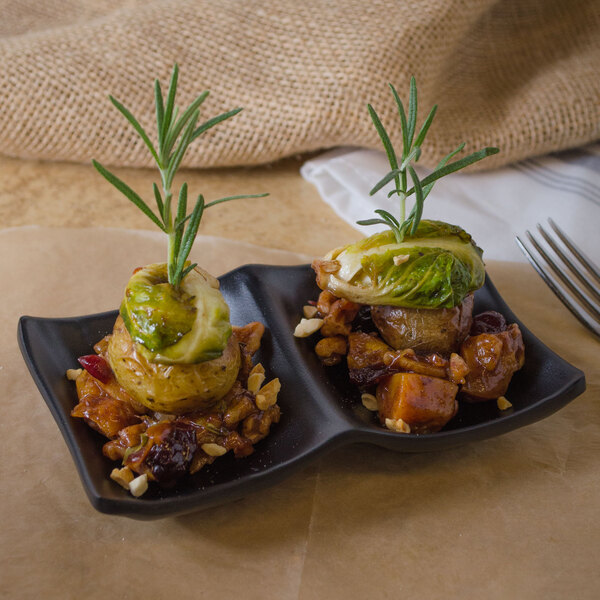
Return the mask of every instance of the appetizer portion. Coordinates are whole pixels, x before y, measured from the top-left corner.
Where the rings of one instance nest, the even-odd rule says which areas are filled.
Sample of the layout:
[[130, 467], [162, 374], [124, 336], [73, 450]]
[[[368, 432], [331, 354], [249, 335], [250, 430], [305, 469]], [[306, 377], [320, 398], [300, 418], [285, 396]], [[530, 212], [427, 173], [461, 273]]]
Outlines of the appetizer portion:
[[[524, 344], [517, 324], [507, 324], [502, 315], [491, 312], [473, 315], [474, 293], [484, 284], [485, 272], [481, 249], [461, 227], [438, 221], [422, 219], [424, 201], [438, 179], [497, 152], [497, 148], [487, 148], [450, 162], [464, 147], [464, 143], [442, 159], [434, 171], [420, 180], [412, 164], [419, 160], [422, 145], [436, 112], [435, 105], [417, 134], [417, 96], [414, 77], [411, 81], [408, 116], [395, 89], [391, 87], [401, 120], [403, 148], [401, 155], [397, 155], [388, 134], [374, 109], [369, 105], [369, 112], [387, 153], [391, 169], [371, 190], [372, 195], [390, 182], [396, 183], [387, 197], [399, 196], [400, 219], [383, 209], [376, 210], [377, 218], [359, 221], [360, 225], [384, 224], [388, 229], [357, 242], [331, 251], [313, 263], [317, 285], [322, 291], [318, 298], [304, 307], [304, 317], [294, 332], [297, 337], [307, 337], [319, 331], [321, 337], [314, 350], [324, 365], [331, 366], [346, 360], [349, 379], [361, 390], [363, 405], [377, 413], [381, 424], [393, 431], [419, 434], [439, 431], [457, 414], [459, 401], [476, 402], [495, 399], [501, 411], [510, 408], [510, 402], [504, 397], [513, 374], [523, 366]], [[406, 199], [415, 195], [412, 211], [406, 216]]]
[[[129, 186], [99, 163], [93, 160], [94, 167], [168, 235], [168, 261], [136, 268], [127, 284], [113, 331], [94, 346], [95, 354], [78, 357], [82, 368], [68, 370], [67, 377], [75, 381], [79, 401], [71, 413], [107, 438], [103, 448], [104, 455], [120, 464], [110, 477], [137, 497], [146, 492], [150, 481], [167, 488], [187, 474], [194, 473], [230, 451], [238, 458], [250, 455], [256, 443], [268, 435], [271, 425], [279, 421], [280, 410], [276, 400], [281, 386], [277, 378], [266, 381], [265, 368], [259, 363], [253, 366], [253, 357], [259, 349], [265, 329], [261, 323], [255, 322], [239, 327], [232, 326], [228, 306], [219, 289], [219, 281], [188, 259], [204, 210], [222, 202], [243, 198], [263, 197], [267, 194], [226, 197], [207, 203], [200, 194], [191, 213], [187, 209], [188, 186], [184, 182], [176, 195], [173, 187], [174, 177], [190, 143], [206, 130], [238, 113], [241, 109], [229, 111], [198, 125], [200, 106], [209, 93], [205, 92], [180, 114], [175, 104], [178, 70], [175, 64], [166, 100], [157, 81], [155, 87], [158, 146], [154, 146], [146, 132], [128, 109], [111, 96], [111, 101], [135, 129], [150, 151], [160, 172], [160, 186], [153, 185], [156, 212]], [[175, 195], [177, 199], [175, 216], [171, 208]]]

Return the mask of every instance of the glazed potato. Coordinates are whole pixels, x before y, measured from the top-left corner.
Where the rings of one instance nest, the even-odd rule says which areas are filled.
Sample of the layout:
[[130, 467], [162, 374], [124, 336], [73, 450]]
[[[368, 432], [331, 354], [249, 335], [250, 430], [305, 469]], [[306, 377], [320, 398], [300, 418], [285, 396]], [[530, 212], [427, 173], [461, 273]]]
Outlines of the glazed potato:
[[457, 351], [461, 343], [468, 334], [472, 323], [473, 295], [469, 294], [458, 307], [435, 309], [405, 308], [389, 306], [371, 306], [371, 316], [374, 323], [387, 343], [395, 349], [402, 349], [411, 348], [420, 353], [438, 353], [446, 355]]
[[184, 364], [166, 365], [149, 362], [142, 354], [136, 351], [136, 345], [130, 336], [120, 315], [116, 321], [108, 347], [108, 360], [118, 382], [137, 401], [154, 411], [178, 414], [212, 406], [230, 390], [236, 380], [241, 362], [239, 344], [234, 335], [230, 336], [228, 343], [221, 357], [208, 361], [188, 365]]
[[517, 324], [511, 324], [505, 331], [494, 333], [484, 333], [474, 336], [468, 337], [461, 346], [460, 353], [469, 369], [462, 390], [465, 400], [475, 402], [498, 398], [506, 393], [512, 377], [524, 364], [524, 345], [521, 333]]

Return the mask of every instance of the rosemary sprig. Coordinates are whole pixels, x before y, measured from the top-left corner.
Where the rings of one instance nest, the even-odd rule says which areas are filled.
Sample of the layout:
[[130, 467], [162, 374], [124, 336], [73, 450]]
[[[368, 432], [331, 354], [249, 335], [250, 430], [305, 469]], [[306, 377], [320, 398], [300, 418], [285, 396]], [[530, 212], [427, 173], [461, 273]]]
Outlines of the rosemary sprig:
[[[402, 152], [399, 158], [387, 132], [374, 108], [369, 103], [368, 110], [386, 152], [391, 169], [370, 191], [371, 196], [393, 180], [395, 185], [387, 197], [398, 195], [400, 204], [400, 221], [390, 213], [382, 209], [374, 210], [380, 217], [358, 221], [358, 225], [384, 224], [391, 228], [398, 243], [402, 242], [406, 235], [414, 235], [421, 219], [424, 202], [437, 180], [498, 152], [498, 148], [488, 147], [452, 162], [448, 162], [464, 149], [464, 142], [443, 158], [429, 175], [420, 180], [413, 166], [421, 157], [421, 149], [437, 111], [437, 104], [432, 108], [416, 136], [417, 112], [417, 91], [415, 79], [413, 76], [410, 83], [408, 115], [394, 86], [389, 83], [399, 114], [402, 133]], [[407, 219], [406, 215], [406, 199], [415, 194], [415, 202]], [[412, 181], [412, 187], [408, 188], [408, 175]]]
[[172, 214], [173, 180], [191, 143], [207, 130], [239, 113], [243, 109], [237, 108], [211, 118], [198, 126], [200, 107], [210, 93], [204, 90], [181, 114], [175, 104], [178, 78], [178, 65], [174, 64], [166, 99], [163, 95], [159, 80], [155, 80], [154, 89], [157, 132], [157, 146], [155, 147], [147, 133], [130, 111], [112, 96], [108, 96], [112, 103], [133, 127], [151, 153], [160, 173], [160, 187], [153, 183], [153, 192], [157, 213], [130, 187], [96, 160], [91, 161], [95, 168], [160, 228], [168, 237], [168, 282], [177, 288], [183, 279], [197, 264], [185, 265], [205, 210], [220, 203], [236, 199], [265, 197], [269, 194], [238, 195], [222, 198], [206, 203], [202, 194], [198, 195], [193, 210], [188, 214], [187, 210], [188, 188], [187, 183], [183, 183], [177, 195], [177, 207], [175, 219]]

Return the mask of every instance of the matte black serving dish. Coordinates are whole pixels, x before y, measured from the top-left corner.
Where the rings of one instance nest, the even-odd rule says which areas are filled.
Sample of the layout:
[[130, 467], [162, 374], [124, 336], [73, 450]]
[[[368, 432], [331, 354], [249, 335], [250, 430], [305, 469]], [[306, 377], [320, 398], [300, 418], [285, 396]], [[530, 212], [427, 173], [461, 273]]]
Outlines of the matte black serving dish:
[[270, 435], [257, 445], [255, 453], [244, 459], [234, 459], [230, 453], [167, 491], [153, 486], [143, 497], [136, 499], [108, 478], [116, 464], [103, 457], [101, 449], [105, 439], [86, 425], [83, 420], [70, 417], [70, 411], [77, 401], [74, 383], [66, 379], [65, 370], [78, 367], [77, 357], [91, 352], [94, 344], [111, 331], [117, 312], [61, 319], [50, 319], [25, 316], [20, 319], [18, 333], [20, 347], [33, 378], [65, 438], [87, 493], [94, 507], [102, 512], [144, 519], [180, 514], [220, 504], [274, 484], [327, 451], [349, 443], [366, 442], [401, 452], [437, 451], [499, 435], [542, 419], [555, 412], [585, 390], [584, 374], [547, 348], [522, 325], [504, 302], [489, 279], [476, 294], [475, 311], [496, 310], [504, 314], [508, 322], [520, 323], [526, 349], [526, 366], [513, 377], [508, 394], [513, 407], [507, 411], [499, 411], [494, 401], [476, 405], [462, 404], [458, 414], [441, 432], [425, 435], [393, 433], [379, 426], [373, 415], [362, 406], [359, 391], [348, 383], [345, 366], [323, 368], [313, 351], [316, 338], [296, 339], [291, 335], [307, 300], [317, 298], [319, 291], [314, 282], [314, 274], [308, 266], [284, 267], [249, 265], [230, 272], [221, 278], [221, 289], [230, 307], [233, 324], [240, 325], [256, 320], [265, 323], [267, 331], [257, 358], [266, 368], [268, 377], [279, 377], [283, 385], [278, 399], [282, 410], [281, 423], [273, 426]]

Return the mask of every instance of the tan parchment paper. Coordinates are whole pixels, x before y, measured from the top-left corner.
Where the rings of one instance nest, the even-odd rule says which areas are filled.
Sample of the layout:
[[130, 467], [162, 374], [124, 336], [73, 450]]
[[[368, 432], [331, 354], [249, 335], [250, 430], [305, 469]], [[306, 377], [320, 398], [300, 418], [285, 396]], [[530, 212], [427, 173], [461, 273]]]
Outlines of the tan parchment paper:
[[[27, 371], [17, 347], [16, 328], [19, 315], [72, 316], [112, 309], [118, 305], [123, 286], [133, 267], [163, 259], [165, 247], [160, 235], [120, 230], [19, 228], [0, 231], [0, 279], [2, 283], [0, 369], [0, 597], [14, 599], [186, 598], [261, 599], [447, 598], [596, 599], [600, 583], [596, 559], [600, 552], [600, 428], [598, 342], [575, 322], [526, 265], [493, 262], [487, 268], [505, 299], [534, 333], [562, 356], [586, 372], [588, 390], [560, 412], [543, 421], [507, 435], [441, 453], [406, 455], [361, 445], [340, 449], [276, 486], [232, 503], [182, 517], [145, 523], [96, 513], [89, 503], [61, 435]], [[192, 257], [216, 275], [247, 262], [286, 264], [306, 262], [306, 257], [210, 238], [199, 238]]]

